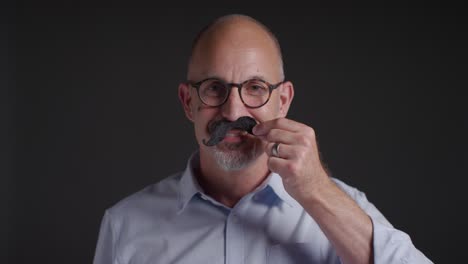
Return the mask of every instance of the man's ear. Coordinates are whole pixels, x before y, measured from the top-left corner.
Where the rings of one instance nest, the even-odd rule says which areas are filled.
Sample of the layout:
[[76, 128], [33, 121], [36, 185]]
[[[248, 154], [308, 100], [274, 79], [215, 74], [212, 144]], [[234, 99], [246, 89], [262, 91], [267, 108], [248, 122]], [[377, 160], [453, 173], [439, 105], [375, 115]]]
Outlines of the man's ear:
[[279, 106], [280, 114], [282, 117], [286, 117], [290, 106], [294, 96], [294, 89], [293, 84], [289, 81], [287, 81], [281, 85], [278, 89], [279, 93]]
[[178, 89], [178, 93], [179, 99], [182, 105], [187, 118], [191, 121], [193, 122], [193, 112], [191, 103], [192, 97], [190, 89], [190, 86], [186, 83], [180, 83]]

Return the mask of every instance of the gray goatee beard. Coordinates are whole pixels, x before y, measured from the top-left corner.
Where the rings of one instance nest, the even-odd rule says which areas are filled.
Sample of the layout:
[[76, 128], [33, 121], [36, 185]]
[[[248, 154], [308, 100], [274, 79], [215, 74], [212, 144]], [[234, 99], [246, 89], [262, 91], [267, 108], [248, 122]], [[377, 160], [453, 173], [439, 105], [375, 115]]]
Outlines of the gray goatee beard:
[[244, 148], [242, 144], [225, 144], [222, 149], [218, 146], [213, 147], [213, 155], [216, 162], [220, 168], [226, 171], [233, 171], [240, 170], [245, 168], [249, 165], [260, 155], [258, 145], [257, 143], [252, 144], [252, 146], [248, 148]]

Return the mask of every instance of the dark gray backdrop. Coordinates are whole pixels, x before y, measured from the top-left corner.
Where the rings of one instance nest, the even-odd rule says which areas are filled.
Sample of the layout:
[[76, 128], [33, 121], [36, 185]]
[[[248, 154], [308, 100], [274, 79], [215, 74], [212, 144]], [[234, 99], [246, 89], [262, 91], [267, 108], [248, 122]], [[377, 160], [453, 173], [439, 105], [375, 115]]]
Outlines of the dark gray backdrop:
[[215, 17], [230, 13], [242, 13], [254, 16], [273, 30], [282, 44], [287, 79], [295, 83], [296, 95], [289, 117], [312, 126], [316, 131], [324, 159], [334, 176], [362, 190], [396, 227], [408, 233], [417, 247], [438, 264], [463, 259], [465, 195], [463, 185], [466, 175], [463, 131], [466, 127], [460, 91], [466, 78], [461, 55], [466, 47], [466, 35], [460, 9], [366, 9], [288, 7], [283, 4], [259, 8], [115, 8], [52, 8], [30, 7], [4, 10], [9, 14], [7, 41], [2, 43], [2, 52], [8, 59], [2, 61], [3, 86], [2, 125], [2, 153], [8, 152], [2, 160], [2, 178], [6, 220], [7, 263], [90, 263], [93, 257], [100, 221], [104, 210], [126, 196], [183, 168], [188, 157], [196, 147], [191, 124], [185, 118], [177, 97], [177, 85], [185, 79], [186, 62], [192, 39], [200, 28]]

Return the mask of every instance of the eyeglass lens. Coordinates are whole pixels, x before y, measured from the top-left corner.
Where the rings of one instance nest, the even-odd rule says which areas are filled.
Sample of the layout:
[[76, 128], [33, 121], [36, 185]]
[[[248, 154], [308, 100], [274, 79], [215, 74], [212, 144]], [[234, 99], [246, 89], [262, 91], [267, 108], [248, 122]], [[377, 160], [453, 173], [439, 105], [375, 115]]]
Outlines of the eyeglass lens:
[[[204, 82], [200, 85], [199, 92], [200, 97], [203, 102], [208, 105], [213, 106], [217, 106], [223, 103], [226, 99], [229, 94], [230, 85], [218, 80], [208, 80]], [[243, 84], [240, 93], [242, 99], [245, 104], [251, 107], [259, 106], [265, 103], [269, 98], [270, 93], [269, 88], [267, 84], [261, 81], [257, 80], [249, 80]]]

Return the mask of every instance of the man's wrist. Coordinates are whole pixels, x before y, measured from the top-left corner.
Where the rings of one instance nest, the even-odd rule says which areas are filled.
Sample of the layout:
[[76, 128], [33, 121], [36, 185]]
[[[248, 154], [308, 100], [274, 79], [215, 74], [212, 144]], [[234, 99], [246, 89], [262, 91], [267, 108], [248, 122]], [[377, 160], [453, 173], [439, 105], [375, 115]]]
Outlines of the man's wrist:
[[336, 190], [337, 187], [331, 178], [323, 171], [323, 175], [320, 176], [320, 180], [314, 181], [310, 185], [304, 193], [298, 197], [298, 202], [304, 207], [308, 207], [320, 204], [327, 200]]

